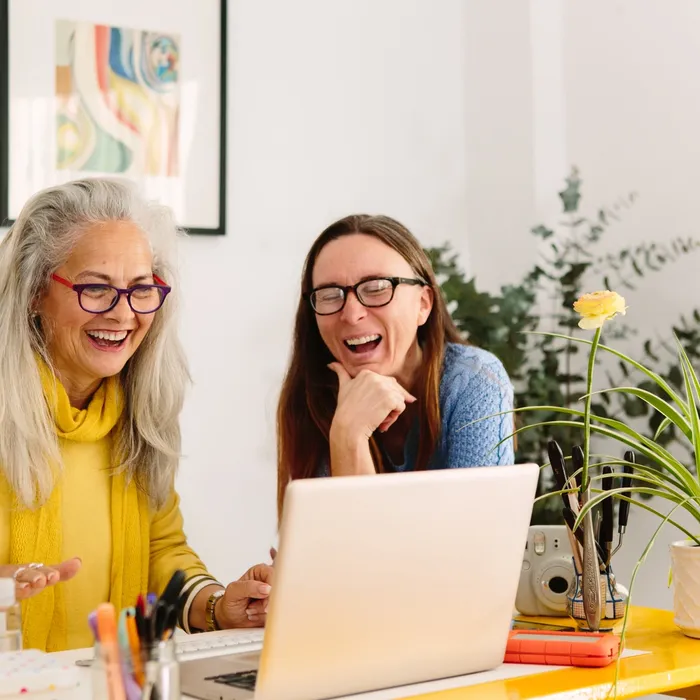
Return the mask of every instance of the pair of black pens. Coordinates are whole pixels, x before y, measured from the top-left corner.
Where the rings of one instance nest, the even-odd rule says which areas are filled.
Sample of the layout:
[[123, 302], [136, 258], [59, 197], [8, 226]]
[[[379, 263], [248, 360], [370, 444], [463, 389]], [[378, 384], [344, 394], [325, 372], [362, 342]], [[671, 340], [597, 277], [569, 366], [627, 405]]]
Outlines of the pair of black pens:
[[180, 606], [180, 596], [185, 580], [185, 572], [181, 570], [176, 570], [169, 581], [161, 596], [157, 598], [151, 594], [145, 599], [140, 594], [135, 606], [135, 619], [137, 631], [142, 644], [149, 645], [156, 643], [172, 636], [176, 627]]
[[[573, 446], [572, 451], [572, 464], [574, 476], [568, 477], [564, 455], [558, 443], [552, 439], [548, 444], [548, 453], [558, 491], [570, 491], [561, 494], [564, 506], [562, 512], [566, 525], [575, 538], [572, 545], [579, 557], [575, 557], [578, 565], [580, 558], [577, 543], [583, 547], [583, 527], [574, 529], [575, 522], [581, 507], [581, 478], [584, 458], [583, 451], [580, 446]], [[610, 559], [621, 547], [628, 521], [630, 502], [624, 498], [620, 500], [618, 516], [618, 534], [619, 538], [617, 547], [613, 550], [614, 532], [614, 508], [612, 496], [601, 501], [602, 516], [597, 522], [596, 545], [601, 571], [610, 572]], [[629, 489], [631, 485], [631, 478], [635, 456], [632, 451], [626, 451], [624, 457], [624, 468], [621, 484], [621, 489]], [[603, 491], [611, 491], [616, 475], [611, 466], [605, 465], [602, 470], [601, 487]]]

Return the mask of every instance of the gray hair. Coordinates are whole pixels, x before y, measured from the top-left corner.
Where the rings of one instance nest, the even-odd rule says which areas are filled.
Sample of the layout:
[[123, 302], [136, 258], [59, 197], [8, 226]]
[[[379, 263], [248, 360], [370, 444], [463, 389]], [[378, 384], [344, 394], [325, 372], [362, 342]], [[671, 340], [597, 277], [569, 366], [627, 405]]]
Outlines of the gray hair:
[[180, 232], [168, 207], [144, 201], [130, 182], [103, 178], [78, 180], [38, 192], [26, 204], [0, 245], [0, 474], [4, 474], [19, 503], [28, 507], [42, 503], [50, 496], [61, 461], [55, 427], [44, 393], [34, 354], [38, 354], [51, 366], [45, 340], [33, 311], [37, 300], [46, 290], [52, 273], [66, 261], [79, 236], [93, 225], [107, 221], [132, 221], [148, 237], [153, 253], [153, 272], [174, 288], [142, 342], [120, 374], [126, 404], [114, 440], [114, 466], [145, 491], [154, 507], [163, 505], [171, 488], [180, 456], [181, 440], [179, 418], [189, 377], [184, 352], [177, 336], [176, 319], [179, 292], [175, 268], [171, 259]]

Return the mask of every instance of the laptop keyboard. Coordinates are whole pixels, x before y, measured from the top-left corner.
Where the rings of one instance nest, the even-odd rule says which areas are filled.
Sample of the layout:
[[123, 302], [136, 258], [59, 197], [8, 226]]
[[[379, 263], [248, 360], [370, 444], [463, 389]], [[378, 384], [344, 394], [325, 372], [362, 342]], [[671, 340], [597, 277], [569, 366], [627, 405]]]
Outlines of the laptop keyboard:
[[215, 682], [221, 684], [242, 689], [254, 691], [257, 677], [257, 670], [237, 672], [208, 677], [206, 680]]
[[263, 640], [264, 630], [255, 628], [246, 633], [242, 630], [231, 630], [188, 635], [179, 635], [175, 637], [177, 655], [181, 661], [210, 656], [214, 654], [229, 653], [259, 649]]

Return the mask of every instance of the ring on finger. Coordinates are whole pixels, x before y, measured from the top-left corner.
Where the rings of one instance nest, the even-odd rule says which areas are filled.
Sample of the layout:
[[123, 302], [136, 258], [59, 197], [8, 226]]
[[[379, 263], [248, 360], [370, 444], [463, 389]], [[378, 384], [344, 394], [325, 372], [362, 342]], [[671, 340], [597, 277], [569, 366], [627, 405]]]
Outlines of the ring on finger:
[[28, 568], [33, 569], [38, 569], [43, 567], [44, 566], [43, 563], [39, 563], [33, 562], [35, 563], [30, 563], [28, 566]]

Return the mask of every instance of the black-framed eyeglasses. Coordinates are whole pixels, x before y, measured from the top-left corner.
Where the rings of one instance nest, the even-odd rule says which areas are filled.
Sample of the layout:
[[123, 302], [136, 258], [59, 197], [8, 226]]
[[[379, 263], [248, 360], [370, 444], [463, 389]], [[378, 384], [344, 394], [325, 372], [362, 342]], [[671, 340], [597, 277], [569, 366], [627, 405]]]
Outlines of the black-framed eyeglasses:
[[329, 315], [337, 313], [344, 308], [350, 291], [354, 293], [360, 303], [367, 307], [373, 308], [385, 306], [392, 301], [397, 286], [401, 284], [426, 286], [427, 282], [417, 278], [393, 277], [378, 277], [363, 280], [357, 284], [348, 286], [326, 285], [312, 290], [307, 296], [315, 313], [319, 315]]
[[77, 292], [80, 308], [89, 313], [99, 314], [108, 312], [116, 306], [121, 296], [125, 295], [130, 308], [137, 314], [148, 314], [153, 313], [160, 309], [172, 288], [164, 283], [160, 278], [154, 275], [154, 279], [158, 284], [139, 284], [127, 289], [118, 288], [114, 286], [100, 283], [75, 284], [53, 273], [52, 279]]

